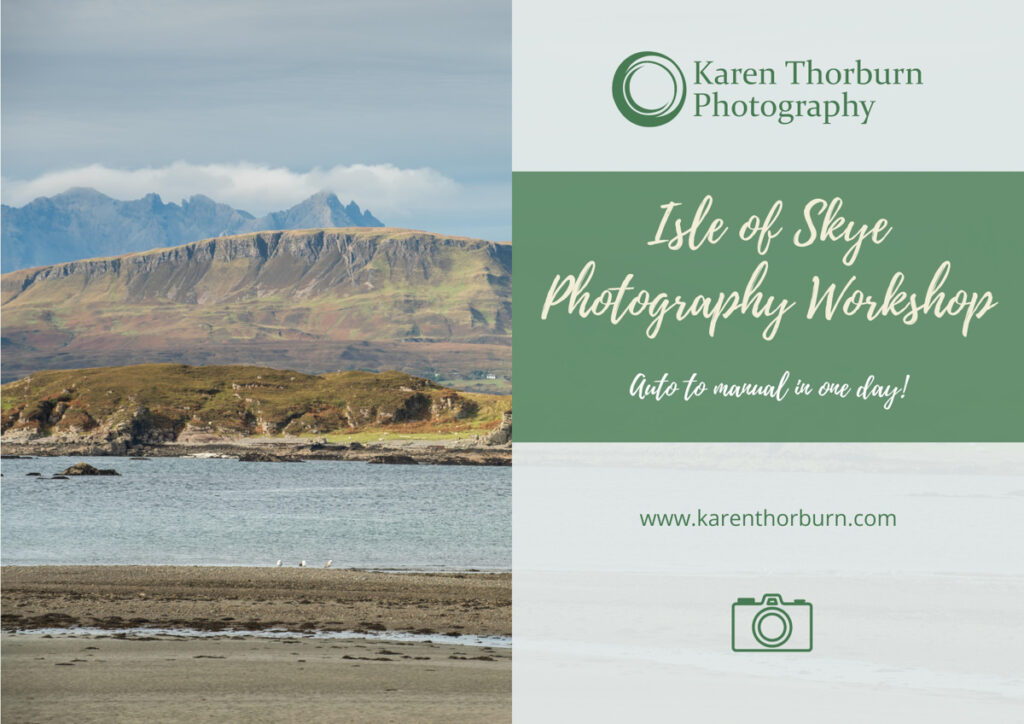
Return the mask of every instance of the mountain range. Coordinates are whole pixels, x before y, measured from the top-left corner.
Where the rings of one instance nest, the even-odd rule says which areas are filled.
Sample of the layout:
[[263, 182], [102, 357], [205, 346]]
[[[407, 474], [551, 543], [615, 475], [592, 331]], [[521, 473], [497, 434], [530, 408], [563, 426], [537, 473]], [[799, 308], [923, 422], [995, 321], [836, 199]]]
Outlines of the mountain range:
[[0, 262], [3, 272], [95, 257], [106, 257], [176, 245], [201, 239], [257, 231], [345, 227], [382, 227], [382, 222], [353, 202], [345, 205], [332, 193], [323, 191], [288, 209], [259, 217], [217, 202], [203, 195], [195, 195], [179, 204], [165, 203], [155, 192], [133, 201], [116, 200], [91, 188], [74, 188], [51, 197], [40, 197], [21, 207], [2, 206], [2, 245]]
[[461, 388], [492, 392], [509, 392], [511, 372], [511, 245], [393, 228], [379, 227], [260, 232], [207, 239], [175, 247], [19, 270], [2, 275], [3, 378], [9, 381], [40, 370], [170, 362], [190, 365], [253, 364], [314, 374], [349, 369], [398, 370]]

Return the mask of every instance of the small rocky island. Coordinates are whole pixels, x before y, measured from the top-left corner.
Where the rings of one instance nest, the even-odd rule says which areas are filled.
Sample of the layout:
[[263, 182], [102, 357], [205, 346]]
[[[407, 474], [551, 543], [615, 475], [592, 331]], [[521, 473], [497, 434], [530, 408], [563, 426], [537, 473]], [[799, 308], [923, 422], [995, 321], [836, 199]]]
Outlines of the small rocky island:
[[[254, 462], [291, 462], [313, 459], [360, 460], [378, 463], [408, 463], [507, 465], [511, 464], [511, 397], [451, 390], [424, 378], [397, 372], [374, 373], [354, 371], [315, 375], [250, 366], [192, 367], [185, 365], [157, 364], [140, 366], [41, 372], [3, 386], [2, 438], [5, 456], [42, 456], [231, 457]], [[117, 474], [109, 472], [71, 472], [66, 475]]]
[[120, 474], [115, 469], [99, 469], [84, 462], [80, 462], [71, 466], [60, 473], [63, 476], [119, 476]]

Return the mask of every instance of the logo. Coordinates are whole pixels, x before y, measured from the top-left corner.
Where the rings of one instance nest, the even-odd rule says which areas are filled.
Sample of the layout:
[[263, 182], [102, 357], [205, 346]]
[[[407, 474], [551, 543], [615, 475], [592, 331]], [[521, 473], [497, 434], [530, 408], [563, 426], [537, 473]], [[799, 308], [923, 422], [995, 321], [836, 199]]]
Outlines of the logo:
[[687, 96], [691, 96], [687, 115], [697, 119], [745, 119], [787, 126], [796, 122], [809, 122], [829, 126], [843, 122], [867, 125], [875, 112], [879, 99], [863, 96], [877, 87], [891, 90], [892, 86], [914, 87], [924, 85], [922, 68], [874, 66], [856, 58], [846, 66], [825, 66], [811, 58], [785, 60], [782, 64], [740, 66], [705, 58], [693, 59], [688, 84], [677, 62], [660, 52], [643, 51], [631, 55], [619, 64], [613, 75], [612, 96], [617, 109], [629, 122], [642, 127], [658, 127], [668, 123], [680, 115]]
[[759, 603], [753, 598], [739, 598], [732, 606], [732, 650], [736, 652], [808, 652], [812, 650], [813, 639], [812, 622], [812, 605], [803, 599], [795, 599], [787, 604], [779, 594], [765, 594]]
[[[681, 109], [686, 95], [686, 83], [679, 66], [669, 57], [660, 53], [645, 51], [630, 55], [619, 65], [613, 77], [612, 95], [616, 105], [623, 116], [634, 124], [647, 127], [656, 127], [667, 123], [677, 116]], [[647, 107], [642, 105], [635, 100], [632, 91], [632, 85], [634, 78], [639, 71], [652, 68], [661, 70], [671, 81], [671, 96], [661, 106]]]

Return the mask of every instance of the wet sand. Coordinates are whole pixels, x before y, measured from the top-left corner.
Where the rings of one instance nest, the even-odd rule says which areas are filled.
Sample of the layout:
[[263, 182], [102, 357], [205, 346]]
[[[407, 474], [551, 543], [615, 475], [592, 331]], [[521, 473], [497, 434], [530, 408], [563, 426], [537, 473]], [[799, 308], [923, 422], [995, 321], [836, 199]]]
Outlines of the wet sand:
[[144, 566], [7, 566], [2, 568], [3, 630], [80, 626], [106, 628], [186, 628], [210, 631], [229, 629], [256, 630], [279, 628], [294, 631], [399, 631], [426, 634], [478, 635], [511, 635], [511, 576], [507, 573], [450, 573], [422, 574], [300, 568]]
[[[4, 721], [243, 721], [247, 722], [392, 721], [508, 721], [511, 717], [511, 649], [422, 641], [312, 638], [301, 634], [316, 631], [390, 632], [457, 635], [472, 643], [476, 636], [511, 635], [511, 574], [461, 573], [425, 574], [290, 568], [131, 566], [9, 566], [2, 568], [3, 642], [2, 713]], [[284, 629], [298, 633], [285, 639], [216, 636], [226, 630]], [[133, 629], [136, 633], [24, 633], [24, 629], [67, 628]], [[203, 637], [167, 636], [146, 629], [195, 629], [209, 633]]]
[[164, 636], [118, 639], [102, 636], [58, 636], [50, 639], [37, 634], [3, 634], [2, 719], [11, 722], [235, 721], [240, 722], [448, 722], [509, 721], [511, 717], [511, 655], [509, 650], [422, 643], [297, 638], [280, 640], [209, 638], [175, 639]]

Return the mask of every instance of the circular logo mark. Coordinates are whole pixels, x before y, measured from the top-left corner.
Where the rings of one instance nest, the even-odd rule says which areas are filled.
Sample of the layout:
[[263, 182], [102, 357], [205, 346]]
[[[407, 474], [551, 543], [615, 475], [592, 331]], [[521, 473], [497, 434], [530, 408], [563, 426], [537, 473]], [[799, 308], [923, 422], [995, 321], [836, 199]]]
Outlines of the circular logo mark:
[[[667, 56], [656, 52], [644, 51], [629, 56], [619, 65], [613, 77], [612, 94], [616, 105], [623, 116], [631, 122], [639, 126], [654, 127], [668, 123], [679, 113], [685, 99], [686, 91], [685, 80], [678, 65]], [[672, 97], [662, 105], [654, 108], [642, 106], [634, 100], [631, 91], [631, 84], [636, 72], [648, 66], [659, 68], [668, 75], [672, 83]]]

